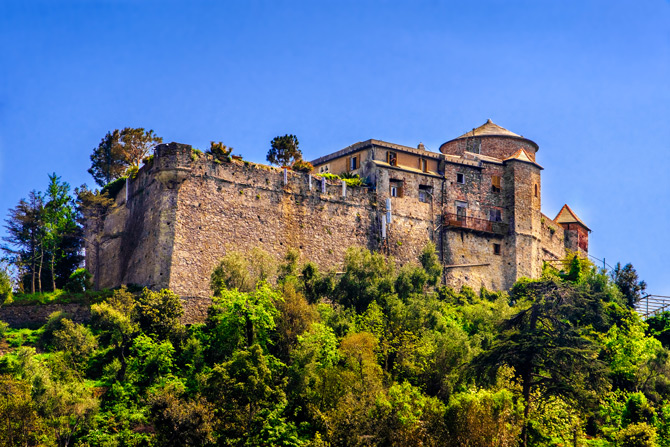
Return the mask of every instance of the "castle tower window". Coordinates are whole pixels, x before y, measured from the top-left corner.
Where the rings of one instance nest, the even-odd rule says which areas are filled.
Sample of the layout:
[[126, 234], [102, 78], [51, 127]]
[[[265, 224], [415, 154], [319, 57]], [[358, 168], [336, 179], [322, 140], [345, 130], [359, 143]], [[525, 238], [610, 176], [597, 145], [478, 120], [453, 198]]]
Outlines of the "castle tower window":
[[534, 186], [534, 196], [537, 198], [539, 196], [538, 191], [538, 186], [536, 183]]
[[493, 222], [502, 222], [501, 210], [499, 209], [490, 209], [489, 212], [489, 220]]
[[390, 196], [392, 197], [396, 197], [400, 198], [403, 197], [404, 193], [403, 189], [403, 182], [398, 180], [391, 180], [390, 183]]
[[358, 169], [360, 165], [358, 156], [353, 156], [348, 158], [349, 161], [348, 162], [349, 170], [352, 171]]
[[427, 160], [422, 158], [421, 160], [420, 158], [420, 168], [422, 172], [426, 172], [428, 171], [427, 166]]
[[457, 220], [460, 221], [465, 221], [467, 214], [467, 202], [459, 201], [455, 201], [456, 209]]
[[467, 141], [465, 150], [472, 153], [480, 154], [481, 148], [481, 139], [479, 138], [471, 138], [467, 140]]
[[387, 162], [392, 166], [397, 166], [397, 154], [396, 152], [388, 151], [387, 154]]
[[494, 255], [501, 255], [501, 244], [494, 243], [493, 245], [493, 249]]
[[499, 176], [492, 176], [492, 192], [497, 193], [499, 193], [501, 190], [501, 177]]
[[465, 182], [465, 178], [463, 173], [457, 173], [456, 176], [456, 182], [462, 184], [466, 183]]
[[419, 201], [425, 203], [430, 203], [432, 196], [433, 190], [432, 186], [426, 185], [419, 185]]

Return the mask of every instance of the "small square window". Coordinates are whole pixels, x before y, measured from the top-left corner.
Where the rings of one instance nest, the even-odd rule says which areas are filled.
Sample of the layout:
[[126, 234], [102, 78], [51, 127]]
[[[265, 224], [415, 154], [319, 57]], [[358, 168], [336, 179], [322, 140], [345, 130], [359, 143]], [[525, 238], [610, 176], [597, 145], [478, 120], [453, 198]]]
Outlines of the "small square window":
[[479, 154], [481, 150], [481, 139], [479, 138], [472, 138], [467, 140], [466, 149], [466, 151], [473, 153]]
[[502, 222], [501, 211], [502, 210], [496, 209], [490, 209], [489, 216], [489, 220], [493, 222]]
[[500, 176], [492, 176], [492, 192], [497, 193], [499, 193], [501, 190], [501, 180]]
[[493, 245], [493, 249], [494, 255], [501, 255], [501, 246], [500, 244], [494, 243]]
[[390, 151], [388, 151], [387, 154], [387, 162], [392, 166], [397, 166], [397, 153]]
[[457, 173], [456, 176], [456, 182], [462, 184], [466, 183], [465, 182], [464, 174], [462, 173]]
[[391, 197], [403, 197], [403, 182], [401, 181], [391, 181], [390, 184], [390, 190], [389, 192]]
[[429, 203], [431, 202], [432, 194], [432, 187], [427, 185], [419, 185], [419, 201], [425, 203]]

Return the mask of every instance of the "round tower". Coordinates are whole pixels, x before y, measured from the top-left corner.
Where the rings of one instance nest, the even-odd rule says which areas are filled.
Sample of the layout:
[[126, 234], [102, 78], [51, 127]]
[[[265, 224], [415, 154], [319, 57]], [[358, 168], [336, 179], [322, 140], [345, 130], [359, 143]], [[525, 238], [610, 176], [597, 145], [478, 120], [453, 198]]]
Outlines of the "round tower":
[[439, 149], [443, 154], [461, 156], [466, 152], [492, 157], [500, 160], [504, 160], [511, 157], [521, 149], [524, 149], [533, 162], [535, 161], [535, 155], [539, 148], [535, 142], [495, 124], [489, 119], [485, 124], [466, 133], [441, 145]]

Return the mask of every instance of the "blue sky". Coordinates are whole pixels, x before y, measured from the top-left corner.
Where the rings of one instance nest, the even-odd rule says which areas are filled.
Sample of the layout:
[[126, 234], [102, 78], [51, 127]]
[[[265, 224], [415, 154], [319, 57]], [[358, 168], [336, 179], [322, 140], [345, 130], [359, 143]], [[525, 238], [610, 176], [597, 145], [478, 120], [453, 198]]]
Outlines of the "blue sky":
[[370, 137], [415, 147], [421, 141], [431, 150], [489, 119], [540, 144], [538, 160], [543, 166], [543, 211], [552, 218], [565, 202], [592, 228], [590, 253], [609, 262], [632, 262], [653, 293], [670, 296], [670, 4], [669, 0], [609, 1], [363, 1], [290, 2], [286, 1], [59, 1], [3, 0], [0, 4], [0, 213], [4, 214], [32, 189], [45, 189], [49, 172], [56, 172], [72, 185], [94, 184], [87, 172], [90, 153], [107, 131], [128, 126], [154, 129], [164, 140], [188, 143], [205, 150], [211, 140], [222, 141], [247, 159], [263, 163], [271, 139], [278, 134], [295, 133], [308, 160]]

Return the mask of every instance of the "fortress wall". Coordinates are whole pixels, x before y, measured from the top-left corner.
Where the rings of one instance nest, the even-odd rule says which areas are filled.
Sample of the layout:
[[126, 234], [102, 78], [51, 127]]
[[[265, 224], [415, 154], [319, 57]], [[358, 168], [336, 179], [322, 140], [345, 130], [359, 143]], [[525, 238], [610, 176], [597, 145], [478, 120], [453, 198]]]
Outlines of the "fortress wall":
[[299, 250], [303, 260], [315, 261], [321, 268], [340, 266], [348, 247], [356, 244], [375, 250], [378, 230], [375, 196], [368, 188], [346, 188], [346, 196], [342, 196], [341, 182], [327, 182], [326, 193], [322, 193], [320, 180], [313, 176], [310, 191], [308, 175], [287, 171], [287, 185], [282, 170], [254, 164], [235, 161], [218, 165], [204, 157], [192, 164], [192, 174], [180, 184], [177, 205], [173, 259], [169, 287], [181, 296], [209, 296], [209, 279], [212, 271], [220, 259], [230, 251], [248, 251], [258, 246], [279, 260], [291, 247]]
[[544, 261], [553, 260], [565, 259], [565, 231], [560, 225], [543, 215], [541, 219], [541, 249], [539, 254], [540, 258], [539, 260], [540, 266]]
[[[131, 283], [160, 288], [168, 286], [172, 245], [172, 230], [170, 226], [174, 218], [175, 191], [167, 189], [156, 177], [157, 170], [155, 166], [148, 166], [139, 171], [135, 179], [129, 181], [128, 199], [126, 203], [126, 186], [116, 196], [116, 208], [105, 217], [102, 234], [92, 234], [92, 229], [87, 225], [86, 267], [94, 274], [98, 287], [105, 288]], [[100, 249], [99, 263], [96, 249], [93, 240], [99, 240]]]

